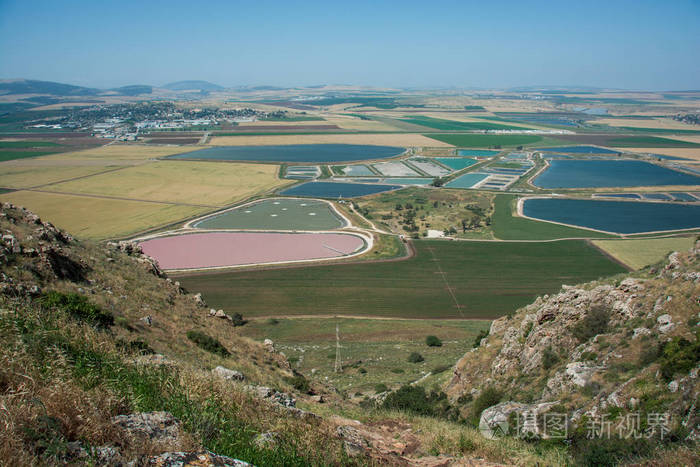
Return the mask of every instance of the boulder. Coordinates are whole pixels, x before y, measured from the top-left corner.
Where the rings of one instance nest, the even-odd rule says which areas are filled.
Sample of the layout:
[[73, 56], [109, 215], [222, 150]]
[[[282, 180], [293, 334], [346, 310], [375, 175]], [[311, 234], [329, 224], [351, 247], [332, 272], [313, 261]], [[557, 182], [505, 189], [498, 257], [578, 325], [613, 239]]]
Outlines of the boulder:
[[569, 378], [571, 383], [577, 386], [582, 387], [586, 385], [591, 379], [595, 372], [604, 368], [591, 365], [581, 362], [574, 362], [567, 364], [565, 373]]
[[180, 441], [180, 422], [174, 417], [170, 413], [161, 411], [162, 412], [145, 412], [116, 416], [112, 418], [112, 423], [134, 436], [147, 439], [152, 442], [165, 443], [175, 443]]
[[194, 451], [190, 452], [166, 452], [159, 455], [148, 458], [145, 465], [161, 467], [199, 467], [206, 466], [229, 467], [252, 467], [252, 464], [233, 458], [216, 454], [208, 451]]
[[663, 314], [657, 318], [657, 321], [659, 332], [663, 333], [667, 333], [673, 329], [674, 325], [672, 321], [672, 317], [668, 314]]
[[212, 370], [212, 373], [226, 380], [235, 381], [244, 381], [245, 377], [242, 373], [238, 371], [225, 368], [226, 367], [218, 366]]

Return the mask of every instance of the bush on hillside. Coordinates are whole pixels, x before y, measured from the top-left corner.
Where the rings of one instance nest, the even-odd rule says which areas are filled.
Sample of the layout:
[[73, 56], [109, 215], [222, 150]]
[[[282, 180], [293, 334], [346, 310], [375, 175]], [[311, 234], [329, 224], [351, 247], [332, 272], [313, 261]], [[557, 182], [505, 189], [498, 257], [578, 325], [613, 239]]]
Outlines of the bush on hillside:
[[[697, 337], [694, 343], [682, 337], [676, 336], [664, 344], [659, 361], [661, 374], [666, 381], [671, 381], [676, 374], [686, 374], [700, 362], [700, 338]], [[700, 330], [695, 332], [700, 334]]]
[[229, 351], [216, 339], [202, 332], [193, 330], [187, 332], [187, 338], [201, 348], [206, 351], [225, 357], [230, 355]]
[[499, 403], [502, 397], [502, 393], [493, 387], [490, 386], [485, 388], [474, 401], [472, 407], [472, 423], [476, 426], [478, 425], [482, 411]]
[[542, 361], [542, 365], [544, 369], [549, 369], [555, 365], [559, 360], [559, 356], [555, 353], [551, 346], [546, 347], [543, 352]]
[[442, 346], [442, 342], [438, 337], [433, 335], [430, 335], [426, 337], [426, 345], [430, 347], [440, 347]]
[[408, 360], [408, 362], [413, 363], [419, 363], [424, 361], [424, 359], [422, 355], [417, 352], [413, 352], [409, 355]]
[[583, 319], [579, 321], [576, 325], [572, 327], [572, 335], [581, 343], [585, 342], [598, 334], [602, 334], [608, 331], [609, 319], [609, 312], [605, 308], [599, 307], [595, 307], [590, 309]]
[[481, 342], [484, 338], [488, 337], [489, 333], [489, 330], [481, 330], [477, 336], [476, 336], [473, 344], [473, 348], [477, 348], [480, 346]]
[[407, 411], [418, 415], [437, 416], [450, 414], [451, 408], [447, 400], [446, 393], [439, 391], [432, 391], [428, 394], [423, 386], [415, 385], [404, 385], [399, 389], [388, 394], [386, 398], [382, 404], [382, 408]]
[[295, 372], [294, 376], [284, 378], [286, 382], [292, 386], [293, 388], [302, 393], [307, 393], [305, 394], [311, 393], [311, 388], [308, 380], [301, 374]]
[[111, 313], [102, 311], [99, 307], [89, 302], [87, 298], [81, 295], [74, 293], [63, 293], [55, 291], [50, 291], [41, 298], [42, 305], [46, 307], [60, 310], [68, 314], [73, 318], [79, 321], [94, 325], [100, 328], [108, 328], [114, 324], [114, 318]]

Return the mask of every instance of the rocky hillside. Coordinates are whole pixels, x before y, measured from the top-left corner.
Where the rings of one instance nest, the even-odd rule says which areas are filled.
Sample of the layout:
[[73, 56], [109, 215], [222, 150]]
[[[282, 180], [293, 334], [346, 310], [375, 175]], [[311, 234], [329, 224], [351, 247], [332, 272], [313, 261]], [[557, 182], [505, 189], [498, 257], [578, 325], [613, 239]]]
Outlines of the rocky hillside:
[[[489, 334], [456, 364], [453, 378], [446, 389], [452, 400], [458, 401], [465, 417], [471, 417], [488, 436], [497, 436], [498, 430], [536, 438], [565, 438], [587, 456], [599, 455], [608, 460], [620, 460], [646, 454], [659, 447], [680, 452], [700, 440], [700, 260], [699, 242], [692, 251], [672, 253], [664, 264], [648, 268], [633, 277], [623, 276], [577, 286], [566, 286], [556, 295], [539, 297], [534, 303], [492, 323]], [[553, 433], [543, 423], [558, 418], [567, 424]]]

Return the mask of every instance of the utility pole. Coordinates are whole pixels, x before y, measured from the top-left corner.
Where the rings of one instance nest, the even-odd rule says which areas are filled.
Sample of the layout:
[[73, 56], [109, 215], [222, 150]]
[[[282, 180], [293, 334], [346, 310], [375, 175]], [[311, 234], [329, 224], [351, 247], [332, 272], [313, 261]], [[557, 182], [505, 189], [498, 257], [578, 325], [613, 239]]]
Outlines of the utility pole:
[[336, 322], [336, 356], [335, 361], [334, 372], [337, 373], [342, 370], [342, 366], [340, 350], [341, 346], [340, 347], [339, 330], [339, 326]]

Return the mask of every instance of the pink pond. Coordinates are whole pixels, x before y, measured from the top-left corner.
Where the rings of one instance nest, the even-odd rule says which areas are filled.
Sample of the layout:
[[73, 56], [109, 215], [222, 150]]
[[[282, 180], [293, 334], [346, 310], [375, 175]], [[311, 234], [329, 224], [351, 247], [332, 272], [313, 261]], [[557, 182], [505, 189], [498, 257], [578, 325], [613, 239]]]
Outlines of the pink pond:
[[200, 233], [150, 239], [140, 243], [144, 253], [156, 259], [162, 269], [190, 269], [247, 265], [339, 257], [353, 253], [363, 247], [364, 243], [363, 239], [355, 235], [336, 233], [303, 234], [267, 233], [220, 232], [222, 233]]

